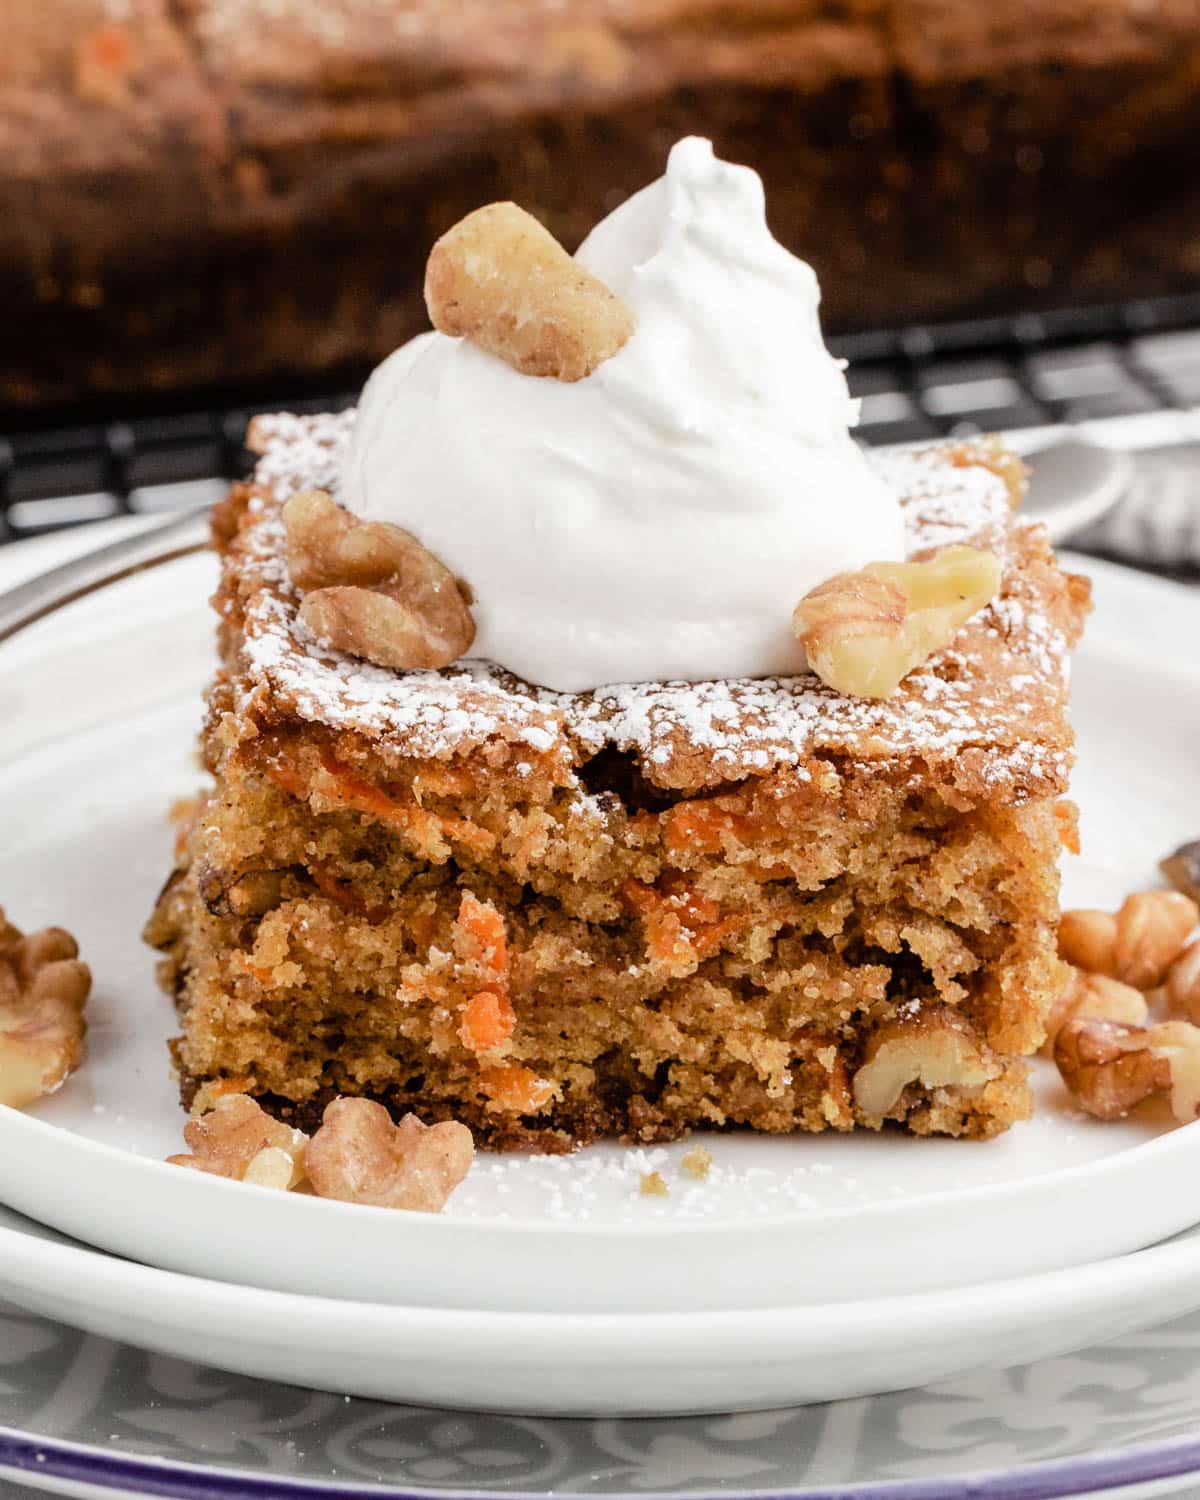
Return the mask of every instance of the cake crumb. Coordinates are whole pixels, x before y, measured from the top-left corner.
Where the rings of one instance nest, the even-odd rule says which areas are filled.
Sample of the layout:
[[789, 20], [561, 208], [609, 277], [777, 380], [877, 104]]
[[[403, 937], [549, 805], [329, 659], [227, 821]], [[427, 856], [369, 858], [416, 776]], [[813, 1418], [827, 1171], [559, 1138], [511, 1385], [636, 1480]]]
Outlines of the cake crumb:
[[639, 1190], [641, 1196], [654, 1197], [665, 1197], [669, 1195], [669, 1188], [661, 1173], [656, 1170], [641, 1174]]
[[698, 1147], [689, 1151], [682, 1157], [680, 1165], [683, 1172], [688, 1176], [698, 1181], [702, 1181], [707, 1178], [713, 1159], [711, 1153], [703, 1147]]

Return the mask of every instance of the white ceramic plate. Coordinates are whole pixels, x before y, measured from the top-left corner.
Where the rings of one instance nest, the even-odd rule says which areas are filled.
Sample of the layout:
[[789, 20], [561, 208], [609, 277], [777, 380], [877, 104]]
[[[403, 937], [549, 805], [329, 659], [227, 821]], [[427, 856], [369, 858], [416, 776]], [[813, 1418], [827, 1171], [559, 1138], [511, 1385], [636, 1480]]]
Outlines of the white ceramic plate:
[[[1088, 1492], [1158, 1481], [1200, 1472], [1200, 1317], [1194, 1314], [1155, 1331], [1114, 1337], [1126, 1307], [1118, 1293], [1117, 1319], [1102, 1346], [1003, 1371], [984, 1369], [903, 1393], [736, 1416], [574, 1420], [442, 1411], [306, 1390], [200, 1365], [190, 1360], [191, 1340], [159, 1325], [170, 1355], [139, 1350], [0, 1303], [0, 1470], [60, 1493], [100, 1495], [147, 1493], [188, 1500], [459, 1500], [463, 1497], [676, 1496], [681, 1500], [784, 1495], [797, 1500], [1028, 1500]], [[142, 1292], [137, 1328], [156, 1320], [173, 1279], [127, 1267], [119, 1274]], [[86, 1286], [99, 1273], [98, 1297], [110, 1291], [96, 1254], [83, 1252], [54, 1261], [48, 1274]], [[227, 1289], [209, 1287], [211, 1343], [235, 1320], [234, 1352], [262, 1326], [220, 1306]], [[50, 1234], [0, 1210], [0, 1265], [29, 1261], [40, 1249], [12, 1253], [12, 1241]], [[1134, 1257], [1148, 1277], [1176, 1275], [1172, 1260], [1156, 1251]], [[302, 1347], [310, 1341], [303, 1304], [295, 1319]], [[398, 1365], [409, 1342], [397, 1333], [390, 1360]], [[489, 1319], [484, 1320], [480, 1346], [487, 1372]], [[402, 1315], [386, 1307], [380, 1315], [398, 1330]], [[1123, 1261], [1112, 1268], [1119, 1283], [1132, 1265]], [[640, 1336], [631, 1342], [633, 1364], [640, 1362]], [[719, 1339], [700, 1358], [722, 1353]]]
[[[191, 748], [201, 689], [210, 666], [209, 562], [199, 558], [121, 586], [68, 612], [0, 652], [0, 711], [8, 722], [0, 762], [0, 891], [22, 925], [58, 920], [75, 930], [97, 975], [88, 1066], [30, 1116], [0, 1110], [0, 1197], [22, 1211], [110, 1251], [193, 1274], [322, 1295], [510, 1312], [758, 1308], [955, 1287], [1095, 1260], [1146, 1245], [1195, 1222], [1200, 1206], [1177, 1188], [1196, 1171], [1200, 1126], [1164, 1134], [1149, 1120], [1102, 1127], [1069, 1114], [1049, 1084], [1038, 1119], [994, 1143], [915, 1142], [900, 1136], [772, 1139], [716, 1136], [711, 1181], [687, 1185], [673, 1167], [681, 1150], [634, 1153], [603, 1146], [566, 1160], [483, 1159], [442, 1218], [404, 1215], [264, 1192], [164, 1166], [160, 1158], [180, 1148], [181, 1119], [164, 1053], [174, 1016], [151, 982], [152, 961], [136, 937], [169, 861], [165, 807], [197, 782]], [[1076, 703], [1083, 753], [1078, 781], [1088, 856], [1067, 875], [1071, 899], [1104, 903], [1154, 876], [1154, 860], [1194, 827], [1197, 747], [1200, 742], [1200, 677], [1194, 664], [1161, 660], [1151, 641], [1196, 638], [1200, 602], [1175, 588], [1104, 568], [1097, 623], [1079, 660]], [[668, 1200], [639, 1198], [638, 1174], [656, 1165], [673, 1184]]]
[[907, 1297], [736, 1312], [587, 1315], [416, 1308], [270, 1292], [148, 1268], [35, 1233], [0, 1209], [0, 1293], [38, 1314], [143, 1348], [236, 1372], [356, 1396], [463, 1409], [561, 1416], [642, 1416], [751, 1410], [865, 1396], [1045, 1358], [1200, 1308], [1200, 1239], [1196, 1235], [1113, 1261], [991, 1285]]

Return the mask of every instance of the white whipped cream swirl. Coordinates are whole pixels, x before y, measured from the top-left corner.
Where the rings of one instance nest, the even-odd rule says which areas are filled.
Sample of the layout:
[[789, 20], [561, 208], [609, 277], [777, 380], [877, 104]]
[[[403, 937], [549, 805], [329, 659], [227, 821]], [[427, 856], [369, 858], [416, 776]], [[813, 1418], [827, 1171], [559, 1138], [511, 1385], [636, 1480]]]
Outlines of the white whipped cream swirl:
[[595, 228], [576, 257], [632, 308], [637, 329], [622, 350], [579, 383], [526, 376], [470, 343], [435, 332], [416, 338], [382, 363], [367, 384], [342, 476], [342, 502], [361, 517], [401, 525], [468, 582], [475, 597], [475, 656], [491, 659], [533, 683], [571, 692], [624, 682], [791, 674], [804, 668], [803, 654], [790, 629], [791, 611], [805, 592], [834, 573], [904, 556], [901, 508], [848, 434], [857, 414], [840, 365], [824, 348], [818, 320], [819, 287], [813, 270], [778, 244], [767, 227], [762, 183], [755, 171], [716, 160], [709, 142], [691, 137], [674, 146], [665, 176], [630, 199]]

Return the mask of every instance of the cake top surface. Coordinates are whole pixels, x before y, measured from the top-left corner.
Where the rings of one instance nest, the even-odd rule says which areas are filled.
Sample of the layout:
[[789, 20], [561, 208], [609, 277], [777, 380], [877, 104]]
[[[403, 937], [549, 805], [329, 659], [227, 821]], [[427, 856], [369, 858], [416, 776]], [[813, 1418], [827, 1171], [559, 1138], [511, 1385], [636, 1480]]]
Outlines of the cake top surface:
[[335, 652], [308, 636], [287, 571], [280, 508], [300, 488], [337, 489], [339, 463], [356, 415], [259, 417], [251, 437], [261, 456], [249, 492], [247, 519], [226, 557], [227, 590], [237, 592], [244, 614], [237, 690], [270, 717], [361, 734], [383, 755], [448, 760], [504, 741], [521, 760], [564, 754], [579, 762], [610, 746], [631, 755], [646, 778], [662, 788], [701, 789], [827, 756], [917, 774], [931, 772], [977, 794], [1033, 795], [1063, 785], [1069, 768], [1071, 739], [1064, 715], [1071, 650], [1085, 606], [1055, 564], [1040, 527], [1014, 522], [1002, 458], [987, 443], [961, 444], [876, 456], [882, 474], [901, 496], [911, 556], [961, 541], [993, 549], [1005, 560], [1005, 579], [999, 597], [961, 630], [952, 647], [909, 675], [890, 699], [874, 701], [839, 695], [811, 675], [696, 683], [638, 683], [567, 695], [528, 685], [486, 662], [466, 661], [437, 672], [385, 670]]

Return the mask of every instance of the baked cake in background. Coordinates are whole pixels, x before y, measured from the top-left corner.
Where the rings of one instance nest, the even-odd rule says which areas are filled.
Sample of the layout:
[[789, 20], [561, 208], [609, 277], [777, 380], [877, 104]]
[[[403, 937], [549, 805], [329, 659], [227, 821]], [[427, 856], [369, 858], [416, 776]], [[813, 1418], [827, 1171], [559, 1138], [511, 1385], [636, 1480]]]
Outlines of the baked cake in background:
[[1057, 955], [1057, 851], [1072, 840], [1067, 662], [1087, 608], [1087, 583], [1060, 572], [1041, 529], [1016, 518], [1022, 466], [995, 441], [961, 443], [869, 461], [852, 441], [845, 375], [821, 344], [814, 274], [770, 238], [759, 179], [692, 139], [673, 150], [666, 175], [598, 224], [574, 260], [511, 203], [478, 210], [433, 247], [425, 285], [436, 330], [396, 352], [371, 378], [357, 416], [258, 418], [250, 433], [259, 468], [217, 511], [221, 669], [209, 695], [203, 752], [215, 786], [197, 806], [148, 931], [183, 1023], [176, 1053], [186, 1103], [201, 1111], [227, 1092], [249, 1093], [286, 1122], [312, 1129], [334, 1096], [359, 1095], [430, 1122], [453, 1117], [493, 1147], [563, 1151], [604, 1136], [655, 1142], [703, 1125], [804, 1132], [898, 1123], [917, 1133], [988, 1136], [1029, 1113], [1025, 1068], [1067, 974]]
[[50, 0], [6, 7], [0, 93], [0, 299], [9, 316], [0, 362], [0, 403], [27, 405], [364, 369], [425, 326], [419, 284], [429, 244], [477, 203], [509, 197], [525, 205], [571, 250], [602, 214], [661, 171], [671, 142], [690, 131], [712, 136], [721, 154], [757, 167], [767, 182], [774, 230], [822, 275], [827, 327], [835, 331], [1194, 289], [1200, 266], [1200, 203], [1192, 147], [1200, 127], [1200, 14], [1193, 0], [838, 0], [564, 0]]

